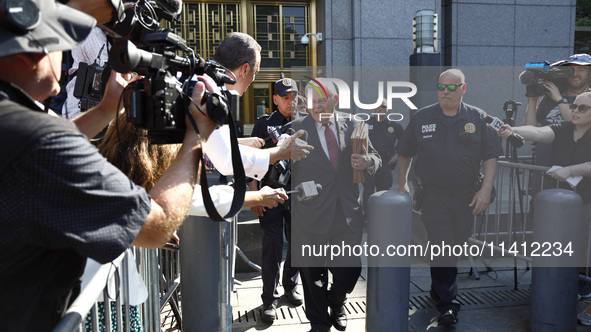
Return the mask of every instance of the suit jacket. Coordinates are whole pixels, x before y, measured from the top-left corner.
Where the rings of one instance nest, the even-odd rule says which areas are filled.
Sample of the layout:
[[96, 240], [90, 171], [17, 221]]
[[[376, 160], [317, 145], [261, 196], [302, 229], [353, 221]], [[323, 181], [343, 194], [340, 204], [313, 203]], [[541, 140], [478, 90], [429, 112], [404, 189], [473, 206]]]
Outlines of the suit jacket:
[[[319, 234], [324, 234], [328, 232], [337, 215], [344, 215], [347, 223], [353, 231], [361, 231], [363, 226], [363, 216], [360, 205], [358, 184], [353, 183], [353, 169], [351, 165], [351, 156], [352, 152], [351, 135], [358, 122], [348, 119], [346, 114], [334, 111], [337, 118], [337, 135], [339, 143], [339, 158], [337, 171], [333, 167], [320, 142], [314, 119], [310, 116], [295, 120], [291, 125], [294, 130], [304, 129], [308, 134], [307, 143], [315, 147], [306, 158], [293, 164], [292, 169], [292, 188], [303, 182], [312, 181], [321, 185], [322, 189], [316, 197], [304, 201], [292, 200], [292, 223], [303, 231]], [[374, 163], [374, 171], [381, 166], [381, 159], [369, 141], [368, 148], [368, 154]], [[342, 214], [337, 214], [337, 200], [339, 200]]]

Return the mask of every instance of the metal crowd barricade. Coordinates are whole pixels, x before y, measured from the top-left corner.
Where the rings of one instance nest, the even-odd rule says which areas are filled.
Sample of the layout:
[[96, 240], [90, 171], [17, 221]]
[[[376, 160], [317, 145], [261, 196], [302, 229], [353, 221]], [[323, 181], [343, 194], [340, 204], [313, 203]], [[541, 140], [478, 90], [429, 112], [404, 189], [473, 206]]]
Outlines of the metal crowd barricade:
[[[467, 242], [480, 246], [484, 245], [495, 252], [495, 256], [514, 257], [514, 269], [517, 265], [516, 259], [526, 261], [528, 269], [532, 261], [531, 257], [523, 254], [522, 244], [531, 243], [533, 238], [532, 209], [531, 202], [536, 193], [547, 187], [558, 188], [559, 182], [544, 176], [550, 167], [533, 165], [521, 162], [517, 163], [501, 160], [498, 163], [495, 185], [497, 196], [495, 200], [489, 207], [485, 213], [475, 218], [473, 234]], [[488, 269], [490, 265], [484, 257], [479, 257]], [[590, 281], [590, 277], [581, 275], [580, 279]], [[473, 270], [478, 278], [478, 274], [472, 263]], [[546, 181], [552, 181], [549, 185]]]
[[[53, 331], [56, 332], [85, 331], [87, 314], [90, 313], [89, 327], [91, 331], [99, 331], [98, 299], [103, 293], [104, 305], [104, 321], [105, 331], [130, 331], [129, 296], [129, 277], [127, 271], [127, 264], [137, 264], [148, 290], [148, 298], [140, 307], [140, 315], [144, 332], [161, 332], [162, 317], [172, 329], [180, 331], [182, 327], [182, 319], [179, 307], [180, 301], [180, 263], [178, 257], [178, 251], [159, 249], [136, 249], [136, 260], [124, 253], [112, 262], [102, 265], [79, 295], [73, 302], [62, 319]], [[108, 289], [108, 285], [112, 279], [115, 283], [115, 289]], [[115, 302], [115, 307], [123, 309], [112, 311], [111, 302]], [[112, 324], [112, 315], [116, 315], [115, 324]], [[119, 275], [116, 271], [120, 271], [121, 279]]]
[[[125, 280], [121, 286], [120, 281], [117, 271], [121, 270], [121, 279], [128, 280], [128, 275], [126, 267], [123, 262], [129, 263], [127, 257], [127, 251], [113, 261], [109, 263], [102, 265], [81, 292], [68, 309], [65, 315], [53, 330], [55, 332], [85, 331], [85, 320], [88, 313], [91, 312], [91, 320], [90, 324], [92, 331], [99, 331], [98, 312], [98, 298], [103, 293], [104, 305], [105, 331], [109, 332], [113, 330], [111, 324], [111, 315], [112, 315], [110, 302], [112, 297], [107, 286], [110, 280], [114, 278], [116, 290], [121, 287], [121, 292], [115, 291], [115, 301], [117, 309], [122, 307], [121, 296], [128, 296], [129, 283]], [[122, 310], [116, 310], [116, 331], [123, 331], [122, 326]], [[127, 317], [129, 317], [129, 304], [123, 305]], [[126, 322], [127, 329], [130, 326], [129, 321]]]

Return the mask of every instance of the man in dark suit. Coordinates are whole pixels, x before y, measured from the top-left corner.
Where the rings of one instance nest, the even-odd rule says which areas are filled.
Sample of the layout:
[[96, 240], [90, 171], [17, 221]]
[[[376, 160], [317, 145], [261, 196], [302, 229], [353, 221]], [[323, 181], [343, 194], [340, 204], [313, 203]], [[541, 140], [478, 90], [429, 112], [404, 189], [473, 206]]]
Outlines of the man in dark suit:
[[[360, 205], [358, 184], [353, 183], [353, 169], [372, 173], [380, 167], [381, 159], [369, 142], [366, 153], [352, 153], [351, 135], [356, 125], [350, 115], [334, 110], [339, 98], [333, 84], [327, 80], [317, 79], [322, 86], [316, 83], [315, 90], [309, 84], [306, 89], [312, 89], [313, 108], [309, 112], [310, 116], [295, 120], [291, 125], [295, 130], [304, 129], [308, 134], [308, 144], [315, 147], [305, 159], [294, 163], [292, 167], [294, 185], [309, 181], [313, 181], [323, 187], [318, 196], [307, 200], [295, 200], [292, 204], [292, 262], [299, 267], [303, 283], [306, 315], [310, 322], [313, 331], [329, 331], [332, 325], [341, 332], [346, 329], [347, 320], [345, 308], [347, 294], [353, 291], [361, 270], [361, 260], [359, 256], [351, 255], [339, 255], [335, 256], [310, 254], [304, 247], [319, 249], [328, 245], [353, 247], [360, 245], [363, 226], [363, 217]], [[332, 274], [332, 285], [328, 287], [328, 271]]]

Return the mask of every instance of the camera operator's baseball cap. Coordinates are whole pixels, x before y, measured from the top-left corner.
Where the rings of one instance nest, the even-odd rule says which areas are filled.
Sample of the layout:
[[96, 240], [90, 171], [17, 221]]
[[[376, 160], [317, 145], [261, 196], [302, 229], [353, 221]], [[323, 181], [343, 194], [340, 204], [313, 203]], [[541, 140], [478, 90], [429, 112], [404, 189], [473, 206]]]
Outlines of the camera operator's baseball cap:
[[292, 92], [293, 91], [298, 92], [297, 85], [292, 79], [288, 78], [284, 78], [279, 80], [275, 82], [274, 87], [274, 94], [282, 97], [286, 95], [288, 92]]
[[84, 13], [64, 5], [56, 3], [56, 0], [7, 0], [0, 3], [0, 58], [15, 54], [24, 53], [45, 53], [70, 50], [77, 47], [89, 34], [96, 23], [95, 19]]
[[590, 66], [591, 64], [591, 56], [587, 54], [583, 53], [579, 54], [575, 54], [569, 57], [568, 61], [563, 65], [567, 65], [574, 64], [581, 65]]

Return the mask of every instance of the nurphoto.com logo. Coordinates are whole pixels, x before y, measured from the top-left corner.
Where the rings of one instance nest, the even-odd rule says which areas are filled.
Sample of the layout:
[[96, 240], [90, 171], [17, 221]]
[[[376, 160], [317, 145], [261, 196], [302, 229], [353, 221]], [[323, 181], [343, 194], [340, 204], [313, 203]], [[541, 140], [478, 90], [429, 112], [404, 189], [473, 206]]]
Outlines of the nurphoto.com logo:
[[[339, 100], [339, 109], [344, 110], [351, 109], [351, 101], [352, 99], [357, 108], [364, 110], [374, 110], [381, 105], [382, 100], [386, 99], [388, 111], [392, 109], [393, 99], [399, 99], [405, 103], [412, 111], [418, 109], [409, 98], [413, 97], [417, 93], [417, 89], [416, 85], [410, 82], [398, 81], [378, 81], [377, 91], [378, 90], [376, 102], [368, 104], [361, 102], [359, 97], [360, 91], [360, 86], [358, 81], [353, 81], [353, 93], [351, 98], [351, 90], [349, 86], [345, 81], [335, 78], [322, 78], [323, 84], [316, 79], [305, 76], [309, 81], [305, 83], [313, 88], [311, 89], [306, 89], [306, 94], [307, 106], [310, 110], [314, 107], [312, 94], [317, 93], [324, 99], [328, 99], [328, 94], [324, 85], [329, 84], [334, 84], [338, 90]], [[360, 121], [366, 121], [377, 113], [358, 113], [350, 115]], [[393, 121], [401, 121], [404, 116], [400, 113], [387, 113], [387, 119]], [[332, 114], [320, 114], [321, 117], [332, 117]], [[411, 89], [405, 92], [395, 91], [402, 89]]]

